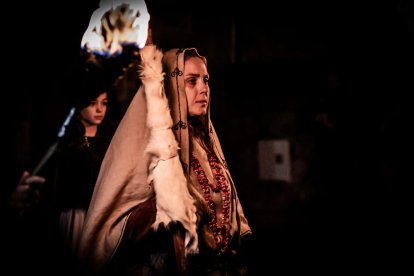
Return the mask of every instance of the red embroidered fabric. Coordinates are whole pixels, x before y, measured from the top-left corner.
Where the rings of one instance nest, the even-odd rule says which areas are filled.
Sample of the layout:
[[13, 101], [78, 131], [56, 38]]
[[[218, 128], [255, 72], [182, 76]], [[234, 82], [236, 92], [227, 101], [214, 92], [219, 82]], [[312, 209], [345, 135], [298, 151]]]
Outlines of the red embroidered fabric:
[[[223, 254], [228, 248], [230, 237], [229, 221], [230, 211], [230, 195], [229, 186], [226, 178], [223, 173], [222, 167], [217, 158], [214, 154], [208, 154], [208, 160], [213, 172], [213, 176], [216, 183], [215, 185], [208, 180], [205, 173], [200, 164], [199, 160], [193, 155], [191, 157], [191, 165], [195, 173], [204, 194], [204, 198], [210, 210], [210, 215], [209, 226], [213, 233], [218, 249], [217, 255]], [[217, 219], [216, 206], [211, 195], [210, 188], [214, 192], [220, 192], [222, 201], [221, 225], [219, 225]]]

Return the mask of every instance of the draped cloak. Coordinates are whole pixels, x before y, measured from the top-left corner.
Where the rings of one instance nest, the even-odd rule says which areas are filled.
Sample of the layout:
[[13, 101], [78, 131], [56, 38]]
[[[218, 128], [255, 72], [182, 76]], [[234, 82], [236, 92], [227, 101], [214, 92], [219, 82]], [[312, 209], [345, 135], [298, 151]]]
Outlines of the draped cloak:
[[[203, 195], [194, 186], [194, 177], [190, 177], [190, 137], [187, 119], [187, 104], [184, 80], [184, 53], [188, 50], [197, 51], [193, 48], [168, 50], [164, 55], [154, 45], [148, 45], [141, 50], [142, 67], [139, 73], [142, 83], [118, 127], [105, 156], [100, 171], [86, 218], [80, 244], [79, 253], [82, 262], [97, 270], [103, 268], [113, 257], [120, 243], [128, 217], [135, 207], [155, 195], [157, 211], [156, 220], [152, 226], [155, 230], [161, 224], [177, 221], [181, 222], [186, 232], [185, 245], [186, 253], [197, 254], [199, 238], [197, 232], [197, 204], [206, 204], [203, 200]], [[230, 234], [241, 236], [251, 232], [240, 203], [216, 133], [210, 119], [209, 110], [204, 124], [214, 147], [214, 151], [223, 165], [224, 173], [230, 186]]]

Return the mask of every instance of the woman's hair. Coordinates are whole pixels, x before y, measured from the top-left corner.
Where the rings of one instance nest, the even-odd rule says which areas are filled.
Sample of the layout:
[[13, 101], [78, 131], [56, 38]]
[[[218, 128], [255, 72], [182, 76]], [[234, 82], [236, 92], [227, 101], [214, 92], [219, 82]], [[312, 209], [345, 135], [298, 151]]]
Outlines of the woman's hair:
[[[66, 146], [76, 148], [82, 146], [84, 143], [85, 128], [81, 121], [80, 111], [85, 108], [94, 100], [101, 94], [106, 92], [101, 92], [95, 97], [90, 99], [89, 102], [82, 107], [77, 107], [73, 118], [67, 127], [65, 135], [62, 140]], [[98, 126], [96, 135], [97, 137], [101, 136], [110, 137], [112, 136], [115, 130], [116, 123], [113, 119], [111, 115], [111, 104], [114, 100], [110, 98], [111, 93], [107, 92], [106, 91], [108, 99], [107, 108], [103, 121]]]

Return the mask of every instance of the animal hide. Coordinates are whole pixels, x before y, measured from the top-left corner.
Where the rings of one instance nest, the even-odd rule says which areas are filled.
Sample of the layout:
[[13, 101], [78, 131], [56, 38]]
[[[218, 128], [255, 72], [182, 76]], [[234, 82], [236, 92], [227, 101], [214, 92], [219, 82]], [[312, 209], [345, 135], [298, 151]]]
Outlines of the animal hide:
[[170, 222], [180, 222], [187, 231], [185, 239], [186, 253], [194, 253], [198, 252], [198, 240], [196, 228], [196, 208], [192, 197], [189, 192], [187, 185], [187, 180], [184, 174], [178, 153], [179, 147], [172, 130], [173, 122], [171, 116], [167, 98], [165, 95], [163, 86], [158, 84], [163, 83], [162, 63], [161, 65], [162, 53], [153, 46], [148, 46], [141, 50], [142, 65], [141, 68], [141, 80], [145, 87], [145, 93], [148, 111], [147, 114], [147, 126], [150, 131], [149, 141], [145, 151], [150, 157], [150, 163], [148, 179], [148, 183], [153, 185], [156, 197], [156, 203], [157, 213], [153, 228], [157, 229], [160, 224], [167, 226]]

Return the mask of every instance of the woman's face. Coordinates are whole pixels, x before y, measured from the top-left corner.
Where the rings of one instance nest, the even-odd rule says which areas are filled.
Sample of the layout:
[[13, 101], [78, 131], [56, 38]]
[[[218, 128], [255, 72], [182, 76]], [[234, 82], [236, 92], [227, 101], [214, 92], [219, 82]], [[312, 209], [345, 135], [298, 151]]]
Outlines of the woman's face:
[[80, 118], [82, 123], [86, 126], [97, 125], [101, 124], [105, 116], [107, 109], [107, 94], [108, 93], [104, 92], [103, 93], [98, 96], [98, 97], [91, 101], [89, 105], [81, 110], [80, 113]]
[[208, 109], [210, 92], [209, 83], [209, 76], [206, 65], [201, 58], [197, 57], [190, 57], [185, 61], [184, 72], [185, 90], [187, 99], [188, 107], [188, 111], [190, 116], [201, 116], [207, 114]]

